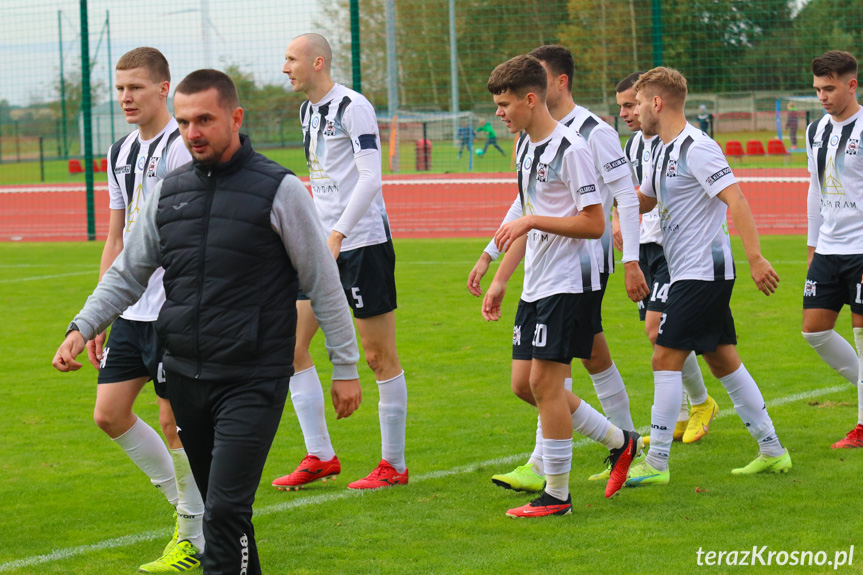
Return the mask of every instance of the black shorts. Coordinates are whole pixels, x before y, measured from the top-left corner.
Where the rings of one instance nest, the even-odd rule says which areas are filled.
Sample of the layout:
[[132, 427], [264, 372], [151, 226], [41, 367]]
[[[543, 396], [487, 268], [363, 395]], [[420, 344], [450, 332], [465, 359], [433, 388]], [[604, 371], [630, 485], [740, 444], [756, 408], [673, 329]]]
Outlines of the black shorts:
[[118, 383], [146, 377], [153, 381], [156, 394], [162, 398], [167, 398], [167, 392], [162, 364], [164, 349], [156, 333], [155, 322], [132, 321], [119, 317], [112, 325], [108, 341], [104, 350], [98, 377], [98, 384]]
[[519, 301], [513, 333], [513, 351], [512, 356], [514, 360], [525, 360], [540, 359], [570, 364], [573, 357], [589, 359], [591, 355], [594, 337], [598, 329], [601, 292], [586, 292], [581, 294], [557, 294], [532, 302]]
[[[350, 306], [356, 318], [365, 319], [385, 314], [397, 309], [397, 295], [394, 275], [395, 265], [395, 256], [392, 240], [389, 238], [388, 242], [341, 252], [337, 260], [341, 283]], [[309, 300], [308, 296], [299, 291], [297, 300]]]
[[735, 280], [718, 280], [712, 281], [684, 280], [675, 282], [670, 287], [666, 309], [661, 318], [656, 344], [668, 348], [694, 351], [699, 353], [715, 351], [718, 345], [737, 343], [736, 332], [730, 306], [730, 300]]
[[641, 322], [645, 320], [647, 311], [665, 312], [670, 286], [670, 274], [662, 245], [652, 242], [640, 245], [639, 260], [639, 265], [650, 290], [650, 294], [637, 304]]
[[608, 283], [610, 274], [607, 272], [600, 272], [600, 288], [599, 292], [595, 292], [598, 296], [594, 303], [596, 307], [595, 311], [593, 312], [595, 316], [594, 326], [596, 335], [603, 332], [601, 307], [602, 309], [602, 304]]
[[806, 278], [803, 297], [803, 309], [826, 309], [839, 312], [845, 303], [849, 305], [852, 313], [863, 314], [863, 285], [860, 280], [863, 275], [863, 255], [824, 255], [815, 253]]

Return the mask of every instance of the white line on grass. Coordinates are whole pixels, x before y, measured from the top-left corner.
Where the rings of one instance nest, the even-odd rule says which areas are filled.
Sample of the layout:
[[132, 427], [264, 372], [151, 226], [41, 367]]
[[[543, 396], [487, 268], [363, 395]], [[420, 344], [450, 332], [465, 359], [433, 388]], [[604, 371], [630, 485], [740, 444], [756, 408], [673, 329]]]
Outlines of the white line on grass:
[[[29, 557], [0, 564], [0, 573], [14, 569], [60, 561], [93, 552], [122, 547], [160, 538], [165, 535], [165, 530], [157, 530], [105, 540], [91, 544], [55, 550], [47, 554]], [[353, 491], [345, 490], [320, 495], [316, 495], [268, 506], [256, 511], [255, 516], [264, 516], [308, 506], [323, 504], [352, 497], [373, 496], [363, 491]], [[412, 482], [417, 483], [471, 472], [487, 467], [522, 461], [531, 454], [526, 452], [474, 463], [463, 466], [421, 474], [413, 477]], [[768, 407], [776, 407], [801, 400], [830, 394], [849, 389], [849, 385], [836, 385], [782, 397], [767, 402]], [[572, 443], [575, 450], [594, 443], [589, 439], [582, 439]], [[729, 417], [736, 414], [733, 409], [720, 412], [715, 418]], [[644, 426], [639, 432], [646, 432], [648, 428]]]
[[7, 283], [17, 283], [29, 281], [35, 281], [65, 277], [89, 274], [91, 275], [97, 273], [90, 269], [89, 271], [73, 272], [62, 274], [29, 277], [21, 278], [0, 280], [0, 283], [6, 284]]

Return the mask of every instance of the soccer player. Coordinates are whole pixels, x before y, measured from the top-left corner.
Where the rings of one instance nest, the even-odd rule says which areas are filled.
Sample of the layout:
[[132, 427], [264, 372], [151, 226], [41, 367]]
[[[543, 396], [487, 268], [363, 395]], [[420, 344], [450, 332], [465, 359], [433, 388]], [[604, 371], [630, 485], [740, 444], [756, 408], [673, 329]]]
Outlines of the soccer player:
[[[863, 128], [863, 114], [856, 98], [858, 65], [852, 53], [834, 50], [814, 59], [811, 65], [816, 93], [826, 113], [823, 117], [809, 125], [806, 132], [806, 147], [810, 180], [807, 206], [808, 222], [807, 256], [809, 265], [803, 295], [802, 335], [823, 360], [858, 388], [858, 423], [845, 437], [833, 444], [832, 448], [863, 448], [863, 362], [863, 297], [861, 279], [863, 275], [863, 220], [859, 211], [863, 202], [863, 153], [861, 147]], [[857, 353], [847, 341], [834, 330], [839, 312], [845, 303], [850, 306], [852, 324]]]
[[[176, 510], [176, 531], [159, 559], [140, 567], [141, 572], [182, 572], [200, 566], [200, 555], [205, 548], [202, 527], [204, 505], [193, 477], [185, 451], [178, 435], [161, 368], [164, 349], [155, 331], [155, 324], [165, 297], [161, 267], [152, 276], [141, 298], [122, 312], [112, 326], [108, 347], [103, 347], [107, 335], [103, 331], [87, 344], [89, 360], [99, 370], [94, 419], [96, 423], [132, 460], [150, 479]], [[141, 47], [124, 54], [116, 64], [116, 87], [119, 104], [128, 123], [137, 125], [137, 129], [111, 146], [108, 158], [110, 213], [108, 236], [101, 258], [100, 279], [124, 248], [146, 201], [156, 184], [169, 172], [191, 161], [189, 152], [179, 139], [178, 127], [167, 107], [170, 78], [169, 65], [163, 54], [154, 48]], [[153, 381], [158, 400], [161, 427], [168, 444], [167, 449], [159, 434], [132, 411], [135, 400], [148, 380]]]
[[[248, 137], [239, 134], [243, 117], [234, 83], [226, 74], [215, 70], [192, 71], [176, 88], [174, 99], [177, 122], [194, 161], [170, 173], [157, 185], [143, 205], [127, 245], [72, 323], [52, 363], [60, 372], [79, 369], [76, 357], [88, 341], [139, 297], [153, 272], [163, 265], [166, 297], [156, 326], [165, 343], [164, 367], [170, 399], [194, 475], [207, 506], [203, 523], [208, 547], [203, 559], [204, 573], [261, 574], [252, 521], [252, 506], [267, 456], [282, 414], [292, 371], [298, 285], [310, 296], [315, 314], [324, 331], [335, 380], [345, 380], [358, 387], [356, 364], [359, 358], [354, 331], [338, 275], [306, 188], [293, 173], [253, 151]], [[358, 404], [337, 402], [339, 416], [349, 416]]]
[[[408, 471], [405, 460], [405, 438], [407, 403], [407, 387], [396, 346], [395, 329], [396, 289], [394, 277], [395, 257], [382, 192], [380, 138], [374, 110], [367, 98], [331, 80], [332, 50], [325, 38], [316, 34], [303, 34], [294, 39], [287, 48], [283, 72], [288, 75], [294, 90], [308, 95], [300, 112], [306, 154], [315, 206], [333, 257], [337, 261], [345, 294], [353, 311], [367, 363], [375, 374], [380, 396], [378, 404], [383, 458], [369, 475], [348, 485], [352, 489], [369, 489], [408, 484]], [[272, 485], [281, 489], [296, 489], [312, 481], [338, 475], [341, 468], [332, 446], [324, 417], [324, 399], [320, 381], [309, 353], [309, 345], [317, 329], [309, 300], [301, 296], [298, 301], [298, 321], [294, 376], [291, 380], [291, 397], [306, 443], [307, 455], [293, 473], [275, 480]], [[360, 398], [359, 384], [354, 388], [332, 389], [332, 394]]]
[[512, 134], [525, 130], [517, 150], [519, 193], [523, 216], [503, 225], [495, 234], [496, 247], [508, 251], [482, 301], [482, 316], [488, 321], [499, 321], [507, 282], [522, 259], [526, 260], [524, 284], [513, 331], [513, 390], [528, 390], [517, 395], [538, 408], [541, 423], [546, 485], [542, 495], [527, 505], [507, 511], [510, 517], [538, 517], [571, 513], [572, 503], [568, 488], [572, 454], [573, 428], [610, 449], [607, 461], [612, 470], [605, 491], [606, 497], [611, 497], [621, 488], [626, 472], [642, 444], [637, 432], [621, 430], [563, 386], [572, 357], [589, 358], [599, 318], [601, 291], [597, 253], [587, 240], [600, 238], [604, 230], [604, 215], [589, 148], [579, 134], [557, 122], [546, 108], [547, 71], [535, 57], [520, 55], [496, 67], [488, 80], [488, 89], [493, 95], [498, 115]]
[[476, 133], [485, 132], [487, 136], [483, 149], [477, 153], [481, 156], [487, 152], [488, 148], [492, 146], [495, 148], [504, 156], [506, 155], [502, 148], [498, 145], [496, 132], [490, 122], [486, 122], [485, 124], [476, 130]]
[[759, 456], [743, 468], [731, 470], [733, 474], [778, 473], [791, 469], [790, 455], [779, 441], [759, 388], [742, 363], [736, 349], [736, 332], [729, 304], [735, 277], [735, 268], [727, 230], [726, 213], [729, 209], [741, 239], [755, 284], [766, 296], [775, 291], [780, 278], [761, 253], [759, 239], [749, 206], [718, 144], [708, 136], [688, 123], [684, 114], [687, 86], [685, 78], [676, 70], [659, 66], [640, 76], [633, 87], [638, 104], [636, 110], [645, 137], [659, 136], [660, 142], [646, 168], [639, 193], [644, 212], [657, 207], [671, 282], [665, 309], [661, 316], [653, 357], [655, 393], [651, 416], [651, 442], [646, 458], [631, 467], [626, 486], [667, 484], [669, 480], [669, 454], [682, 391], [682, 368], [691, 351], [702, 354], [712, 372], [728, 391], [737, 412], [761, 450]]
[[[574, 63], [571, 52], [563, 46], [547, 45], [534, 49], [530, 54], [541, 61], [548, 73], [547, 106], [553, 118], [574, 129], [585, 139], [592, 154], [595, 175], [605, 214], [610, 214], [613, 203], [618, 203], [623, 219], [625, 252], [623, 258], [627, 293], [633, 301], [640, 301], [650, 292], [638, 264], [638, 202], [629, 168], [615, 130], [600, 118], [574, 102], [572, 98], [572, 79], [574, 72]], [[600, 315], [590, 357], [582, 359], [582, 364], [590, 375], [603, 411], [613, 424], [622, 429], [634, 430], [628, 396], [621, 374], [612, 360], [602, 327]], [[538, 421], [534, 451], [527, 463], [506, 474], [495, 475], [491, 480], [502, 487], [522, 491], [541, 491], [544, 477], [541, 421]], [[607, 284], [608, 276], [614, 269], [610, 226], [606, 226], [602, 239], [590, 243], [597, 252], [601, 283], [600, 304]], [[470, 292], [476, 296], [482, 295], [480, 281], [487, 271], [490, 263], [500, 255], [494, 243], [490, 242], [470, 273], [467, 284]], [[516, 198], [505, 218], [504, 224], [522, 215], [520, 200]], [[608, 479], [609, 468], [590, 477], [594, 480]], [[521, 398], [529, 394], [529, 389], [515, 391]], [[572, 379], [567, 377], [565, 384], [571, 390]]]
[[[639, 264], [650, 289], [650, 294], [638, 303], [639, 318], [645, 323], [645, 330], [652, 344], [655, 344], [659, 326], [668, 296], [670, 284], [667, 262], [662, 248], [663, 236], [658, 207], [642, 216], [640, 232]], [[718, 406], [707, 392], [694, 351], [686, 357], [682, 372], [684, 392], [673, 436], [673, 440], [688, 443], [695, 442], [708, 433], [710, 424], [718, 412]], [[645, 136], [641, 129], [641, 124], [634, 112], [637, 104], [632, 87], [642, 73], [636, 72], [621, 80], [616, 87], [616, 99], [620, 110], [619, 114], [633, 133], [625, 145], [624, 152], [633, 169], [637, 190], [643, 178], [644, 168], [660, 141], [655, 135]], [[691, 414], [687, 402], [687, 395], [693, 402]], [[619, 231], [614, 229], [617, 245]]]

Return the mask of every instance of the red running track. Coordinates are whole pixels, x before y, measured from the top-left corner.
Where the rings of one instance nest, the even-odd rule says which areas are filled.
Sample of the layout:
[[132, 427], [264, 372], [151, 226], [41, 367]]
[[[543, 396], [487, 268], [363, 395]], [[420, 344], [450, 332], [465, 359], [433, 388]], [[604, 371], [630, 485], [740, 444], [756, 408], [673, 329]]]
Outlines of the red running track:
[[[514, 174], [509, 173], [493, 174], [458, 174], [386, 176], [384, 180], [384, 195], [393, 235], [398, 238], [489, 237], [495, 231], [517, 193]], [[0, 186], [0, 241], [78, 241], [87, 239], [85, 187], [80, 183], [20, 186]], [[808, 172], [804, 169], [736, 169], [735, 173], [750, 204], [761, 234], [800, 234], [806, 232], [806, 197], [808, 186]], [[109, 211], [107, 185], [102, 183], [95, 191], [96, 236], [102, 240], [106, 237]]]

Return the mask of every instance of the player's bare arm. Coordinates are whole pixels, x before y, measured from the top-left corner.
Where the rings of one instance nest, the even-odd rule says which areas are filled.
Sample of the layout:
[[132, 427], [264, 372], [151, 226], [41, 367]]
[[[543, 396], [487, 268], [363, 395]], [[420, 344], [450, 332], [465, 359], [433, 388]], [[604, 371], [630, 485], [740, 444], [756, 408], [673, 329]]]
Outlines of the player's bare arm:
[[[112, 209], [110, 213], [108, 234], [101, 258], [99, 278], [100, 282], [103, 275], [122, 251], [123, 247], [123, 233], [125, 225], [125, 209]], [[96, 369], [100, 369], [106, 333], [102, 332], [93, 339], [87, 342], [86, 347], [89, 361]]]
[[769, 261], [765, 259], [761, 253], [760, 244], [756, 226], [749, 205], [738, 184], [734, 183], [719, 193], [717, 197], [727, 205], [742, 242], [747, 259], [749, 263], [751, 276], [758, 289], [768, 296], [778, 288], [779, 278]]
[[486, 321], [498, 321], [501, 316], [501, 305], [506, 289], [506, 285], [512, 274], [525, 256], [527, 237], [523, 236], [511, 243], [483, 299], [481, 312]]
[[488, 271], [492, 258], [487, 252], [483, 251], [470, 273], [467, 282], [467, 287], [470, 293], [478, 298], [482, 296], [481, 280]]
[[623, 237], [621, 232], [619, 212], [615, 204], [612, 211], [612, 240], [614, 248], [619, 252], [623, 252]]
[[657, 203], [657, 198], [645, 195], [641, 191], [637, 191], [638, 196], [639, 200], [639, 212], [642, 214], [647, 213], [651, 211], [656, 207]]
[[605, 220], [601, 204], [586, 206], [577, 216], [563, 217], [528, 215], [503, 225], [495, 234], [494, 240], [497, 247], [501, 250], [532, 230], [543, 231], [566, 237], [589, 239], [599, 239], [604, 232]]

